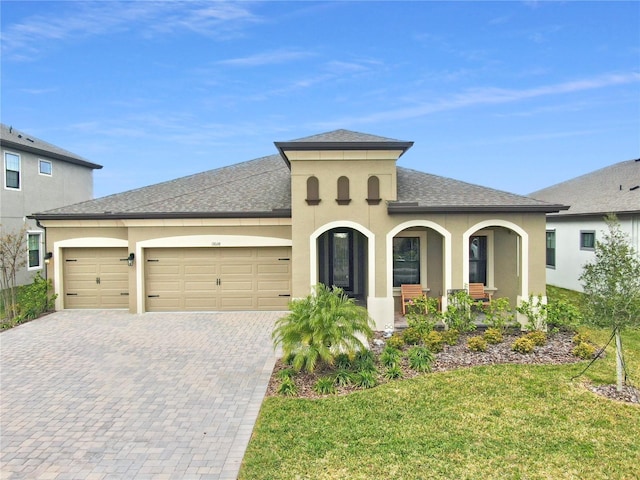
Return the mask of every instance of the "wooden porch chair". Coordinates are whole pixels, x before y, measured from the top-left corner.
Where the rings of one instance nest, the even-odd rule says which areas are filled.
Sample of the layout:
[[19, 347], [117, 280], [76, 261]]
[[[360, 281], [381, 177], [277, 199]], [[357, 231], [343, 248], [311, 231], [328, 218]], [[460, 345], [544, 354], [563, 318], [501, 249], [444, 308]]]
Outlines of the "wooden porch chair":
[[419, 284], [401, 284], [401, 292], [402, 314], [405, 315], [406, 313], [406, 306], [410, 300], [423, 296], [422, 286]]
[[484, 291], [484, 285], [481, 283], [469, 283], [469, 294], [473, 299], [477, 301], [481, 301], [484, 305], [488, 305], [492, 299], [492, 293]]

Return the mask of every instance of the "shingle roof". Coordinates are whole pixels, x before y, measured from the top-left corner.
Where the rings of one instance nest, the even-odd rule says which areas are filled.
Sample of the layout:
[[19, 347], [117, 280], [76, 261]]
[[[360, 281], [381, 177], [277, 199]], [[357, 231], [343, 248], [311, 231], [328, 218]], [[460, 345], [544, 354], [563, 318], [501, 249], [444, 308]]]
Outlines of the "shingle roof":
[[[133, 190], [47, 211], [34, 214], [37, 219], [57, 218], [178, 218], [191, 217], [200, 218], [253, 216], [258, 217], [289, 217], [291, 213], [291, 174], [281, 155], [277, 154]], [[398, 202], [389, 202], [388, 213], [416, 212], [515, 211], [535, 211], [542, 212], [557, 211], [561, 206], [526, 197], [404, 168], [398, 167]], [[338, 136], [353, 138], [355, 143], [361, 143], [364, 134], [342, 131], [338, 131], [318, 136], [332, 142]], [[386, 139], [393, 144], [397, 140]]]
[[9, 148], [13, 148], [48, 157], [87, 167], [93, 169], [101, 169], [102, 166], [94, 163], [80, 156], [61, 148], [46, 142], [26, 133], [19, 131], [12, 127], [0, 123], [0, 145]]
[[385, 143], [397, 143], [403, 141], [394, 139], [363, 133], [343, 129], [339, 129], [333, 131], [292, 140], [286, 143], [344, 143], [351, 142], [360, 143], [364, 142]]
[[311, 136], [289, 141], [282, 141], [274, 142], [280, 153], [287, 163], [290, 163], [286, 153], [288, 151], [313, 150], [364, 150], [401, 150], [400, 156], [406, 152], [413, 144], [413, 142], [399, 140], [356, 132], [348, 130], [342, 129]]
[[116, 218], [169, 217], [208, 217], [253, 215], [258, 216], [268, 216], [276, 214], [280, 210], [290, 209], [290, 173], [279, 154], [269, 156], [173, 180], [40, 213], [33, 215], [38, 218], [71, 216], [85, 218], [110, 216]]
[[397, 167], [397, 180], [398, 202], [390, 203], [389, 212], [420, 211], [427, 212], [450, 211], [454, 212], [471, 211], [557, 211], [563, 205], [555, 205], [528, 197], [485, 187], [445, 177], [430, 174], [406, 168]]
[[532, 197], [551, 202], [563, 203], [570, 206], [569, 210], [560, 213], [559, 215], [580, 215], [593, 214], [604, 215], [608, 213], [623, 213], [640, 212], [640, 159], [620, 162], [612, 165], [552, 186], [529, 194]]

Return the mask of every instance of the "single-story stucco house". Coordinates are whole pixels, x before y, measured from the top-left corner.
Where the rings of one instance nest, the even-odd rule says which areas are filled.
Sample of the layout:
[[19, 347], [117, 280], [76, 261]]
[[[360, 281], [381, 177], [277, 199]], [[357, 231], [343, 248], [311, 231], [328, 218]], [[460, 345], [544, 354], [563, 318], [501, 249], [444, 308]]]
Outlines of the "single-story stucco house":
[[471, 282], [481, 282], [497, 297], [508, 297], [514, 306], [523, 298], [545, 293], [545, 215], [567, 207], [396, 166], [398, 160], [414, 143], [344, 130], [339, 130], [296, 140], [275, 142], [276, 154], [182, 178], [32, 215], [46, 230], [47, 248], [54, 255], [47, 268], [57, 294], [56, 309], [121, 308], [136, 313], [157, 311], [284, 310], [291, 299], [307, 296], [317, 282], [340, 286], [367, 308], [379, 331], [392, 322], [400, 307], [399, 292], [402, 283], [420, 284], [429, 296], [439, 297], [445, 309], [448, 289], [464, 288]]

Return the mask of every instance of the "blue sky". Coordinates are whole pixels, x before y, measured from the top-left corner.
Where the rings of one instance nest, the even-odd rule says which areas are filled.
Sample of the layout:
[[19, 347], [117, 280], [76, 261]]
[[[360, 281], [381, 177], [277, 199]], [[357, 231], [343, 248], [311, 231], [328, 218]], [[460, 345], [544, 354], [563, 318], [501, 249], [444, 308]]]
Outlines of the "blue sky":
[[400, 160], [399, 165], [504, 190], [524, 194], [614, 163], [640, 157], [640, 2], [229, 2], [1, 1], [1, 121], [105, 166], [94, 174], [94, 196], [102, 196], [276, 153], [273, 142], [295, 139], [340, 128], [416, 142]]

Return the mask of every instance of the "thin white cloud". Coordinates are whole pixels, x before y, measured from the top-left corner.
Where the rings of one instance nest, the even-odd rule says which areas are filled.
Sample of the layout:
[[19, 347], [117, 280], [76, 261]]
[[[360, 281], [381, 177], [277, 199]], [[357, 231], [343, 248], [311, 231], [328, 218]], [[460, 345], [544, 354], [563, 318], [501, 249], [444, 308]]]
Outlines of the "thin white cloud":
[[233, 58], [216, 62], [219, 65], [242, 67], [251, 67], [278, 64], [286, 63], [310, 57], [312, 53], [298, 50], [285, 50], [287, 49], [260, 53], [244, 57]]
[[17, 23], [6, 25], [1, 35], [2, 50], [5, 59], [18, 60], [28, 60], [51, 46], [52, 43], [103, 35], [121, 31], [134, 31], [140, 35], [149, 37], [159, 33], [176, 33], [180, 31], [191, 31], [211, 37], [226, 37], [248, 22], [257, 20], [245, 3], [211, 2], [149, 2], [143, 1], [127, 2], [106, 1], [102, 2], [63, 2], [59, 4], [58, 17], [53, 17], [49, 14], [35, 14]]
[[563, 94], [567, 94], [621, 85], [640, 82], [640, 73], [635, 72], [626, 74], [612, 74], [591, 78], [520, 90], [496, 88], [481, 88], [468, 90], [436, 102], [422, 103], [415, 106], [378, 112], [367, 115], [343, 118], [327, 122], [314, 123], [315, 128], [333, 128], [337, 125], [364, 124], [402, 120], [420, 117], [439, 112], [448, 111], [481, 105], [512, 103], [535, 98]]

